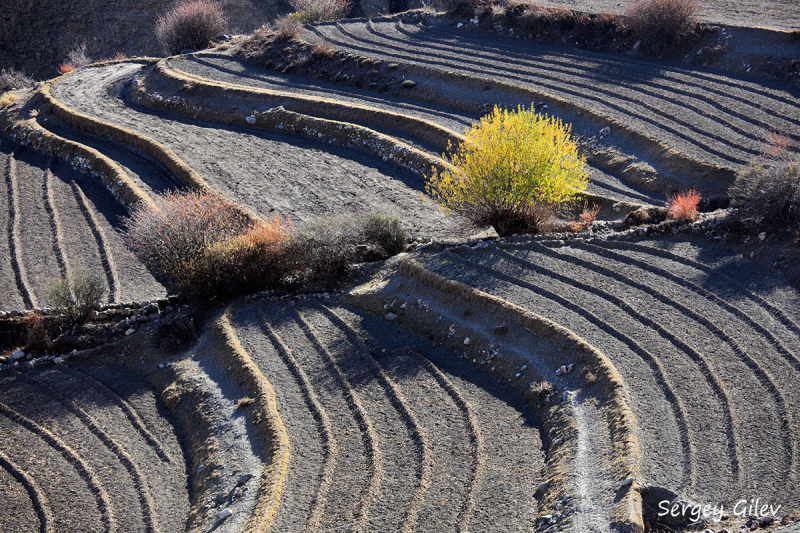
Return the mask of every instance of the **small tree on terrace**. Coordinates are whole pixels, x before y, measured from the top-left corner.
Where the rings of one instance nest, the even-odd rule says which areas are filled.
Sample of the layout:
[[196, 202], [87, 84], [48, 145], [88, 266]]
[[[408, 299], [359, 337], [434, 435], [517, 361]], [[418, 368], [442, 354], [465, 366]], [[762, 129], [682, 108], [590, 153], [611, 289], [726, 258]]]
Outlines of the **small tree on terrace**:
[[444, 171], [434, 171], [426, 186], [427, 193], [446, 210], [462, 214], [478, 227], [492, 226], [502, 236], [520, 232], [538, 232], [544, 230], [561, 206], [573, 200], [587, 187], [588, 175], [583, 158], [578, 155], [576, 145], [570, 136], [570, 127], [559, 120], [520, 107], [515, 111], [502, 110], [495, 106], [493, 112], [467, 131], [465, 142], [454, 150], [450, 146], [451, 156], [444, 156], [452, 166]]

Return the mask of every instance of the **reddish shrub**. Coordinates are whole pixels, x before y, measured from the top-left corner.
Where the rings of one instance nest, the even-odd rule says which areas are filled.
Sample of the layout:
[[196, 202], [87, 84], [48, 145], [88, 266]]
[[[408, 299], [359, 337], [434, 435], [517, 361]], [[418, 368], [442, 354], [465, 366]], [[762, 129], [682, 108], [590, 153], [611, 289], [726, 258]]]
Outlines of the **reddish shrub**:
[[631, 8], [627, 14], [630, 25], [636, 35], [641, 41], [641, 50], [646, 54], [652, 54], [672, 53], [681, 47], [685, 41], [695, 35], [698, 24], [696, 16], [696, 0], [638, 0]]
[[166, 54], [177, 54], [186, 49], [195, 50], [207, 47], [211, 41], [225, 32], [227, 27], [226, 21], [220, 4], [213, 0], [182, 0], [166, 13], [159, 16], [156, 22], [156, 35]]
[[68, 63], [61, 63], [58, 68], [58, 72], [63, 75], [74, 70], [74, 66], [72, 64]]
[[594, 222], [600, 210], [600, 206], [593, 203], [591, 207], [589, 207], [588, 200], [585, 200], [583, 210], [577, 220], [570, 221], [570, 229], [576, 233], [590, 227]]
[[701, 199], [700, 193], [694, 188], [692, 188], [669, 198], [669, 218], [676, 220], [694, 220], [698, 214], [697, 207]]

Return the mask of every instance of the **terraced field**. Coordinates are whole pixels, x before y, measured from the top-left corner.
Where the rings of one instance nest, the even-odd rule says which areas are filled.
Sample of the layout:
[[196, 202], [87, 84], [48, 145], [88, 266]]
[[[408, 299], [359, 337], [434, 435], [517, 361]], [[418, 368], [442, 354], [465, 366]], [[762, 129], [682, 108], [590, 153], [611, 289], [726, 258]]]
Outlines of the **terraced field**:
[[632, 243], [625, 241], [576, 240], [569, 243], [528, 240], [513, 243], [501, 243], [479, 248], [456, 248], [424, 257], [425, 265], [439, 274], [496, 295], [572, 329], [607, 355], [619, 370], [629, 391], [639, 430], [643, 487], [662, 487], [693, 501], [734, 503], [745, 493], [792, 508], [798, 506], [797, 417], [798, 394], [795, 385], [800, 369], [797, 294], [783, 285], [780, 279], [758, 270], [757, 266], [715, 244], [678, 241]]
[[[522, 87], [548, 98], [596, 112], [614, 121], [617, 126], [627, 128], [701, 162], [726, 167], [739, 168], [761, 153], [763, 141], [770, 128], [787, 132], [792, 148], [800, 149], [798, 95], [795, 89], [774, 87], [710, 72], [694, 70], [619, 56], [611, 56], [531, 44], [504, 37], [475, 35], [441, 24], [426, 25], [405, 23], [401, 20], [384, 21], [348, 21], [308, 28], [309, 36], [323, 39], [335, 47], [363, 56], [404, 63], [483, 80], [497, 81]], [[444, 83], [432, 90], [449, 91]]]
[[422, 178], [375, 157], [302, 137], [225, 127], [213, 123], [193, 121], [128, 104], [120, 90], [142, 66], [136, 62], [105, 67], [86, 69], [53, 86], [55, 98], [77, 111], [149, 137], [165, 145], [204, 177], [212, 187], [260, 215], [277, 213], [288, 214], [300, 221], [316, 216], [363, 211], [397, 214], [408, 221], [412, 233], [440, 238], [465, 234], [459, 223], [424, 204], [417, 193], [425, 187]]
[[[701, 0], [697, 2], [698, 15], [703, 22], [746, 27], [761, 27], [775, 29], [783, 31], [794, 31], [800, 23], [800, 9], [796, 3], [791, 0], [778, 0], [767, 2], [759, 0]], [[599, 13], [609, 10], [618, 13], [623, 13], [635, 3], [633, 0], [621, 0], [615, 3], [610, 3], [600, 0], [543, 0], [542, 4], [557, 7], [564, 7]]]
[[541, 479], [544, 458], [537, 412], [498, 380], [470, 364], [445, 347], [365, 313], [323, 301], [285, 303], [264, 301], [236, 307], [231, 320], [242, 344], [276, 391], [278, 410], [287, 428], [292, 455], [278, 513], [270, 531], [528, 531], [534, 528], [537, 512], [535, 493]]
[[189, 505], [186, 465], [178, 437], [148, 385], [131, 372], [107, 363], [103, 365], [76, 363], [33, 371], [7, 373], [0, 377], [0, 434], [3, 440], [0, 455], [0, 489], [6, 509], [0, 516], [0, 529], [6, 532], [121, 531], [150, 532], [183, 530], [188, 517]]
[[0, 147], [3, 171], [3, 183], [0, 199], [4, 208], [0, 211], [0, 224], [3, 228], [0, 244], [4, 259], [0, 268], [0, 308], [10, 310], [43, 306], [47, 288], [53, 281], [86, 268], [102, 276], [108, 289], [108, 300], [112, 302], [154, 299], [164, 295], [164, 289], [147, 270], [127, 249], [118, 231], [124, 211], [98, 179], [78, 172], [61, 162], [3, 141]]
[[[484, 114], [477, 109], [485, 109], [486, 99], [475, 105], [473, 112], [434, 104], [409, 97], [401, 98], [360, 89], [272, 72], [245, 64], [223, 53], [205, 52], [166, 60], [164, 67], [180, 73], [187, 73], [200, 79], [243, 87], [285, 93], [302, 98], [332, 98], [343, 104], [370, 108], [411, 117], [433, 123], [452, 135], [461, 135]], [[610, 173], [590, 164], [590, 184], [587, 192], [614, 201], [623, 201], [638, 204], [664, 204], [664, 195], [639, 188]], [[361, 113], [357, 109], [347, 118], [352, 122], [390, 135], [426, 152], [433, 157], [438, 157], [447, 150], [447, 137], [442, 135], [436, 140], [432, 141], [401, 128], [391, 117]], [[288, 109], [294, 109], [293, 103], [288, 100], [282, 104]], [[521, 105], [530, 105], [521, 98], [517, 103]], [[316, 111], [317, 115], [325, 118], [324, 112]], [[307, 113], [313, 114], [314, 110], [303, 109]], [[228, 106], [234, 103], [232, 98]]]

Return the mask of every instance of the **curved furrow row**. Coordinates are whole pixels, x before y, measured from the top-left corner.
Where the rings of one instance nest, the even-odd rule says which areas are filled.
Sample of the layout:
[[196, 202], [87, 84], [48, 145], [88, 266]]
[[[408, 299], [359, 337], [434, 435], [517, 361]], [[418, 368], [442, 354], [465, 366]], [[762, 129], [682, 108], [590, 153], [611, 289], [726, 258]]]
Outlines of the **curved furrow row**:
[[53, 515], [45, 494], [39, 486], [37, 482], [22, 469], [15, 465], [13, 461], [0, 451], [0, 468], [4, 469], [24, 487], [30, 498], [39, 521], [39, 529], [40, 533], [55, 533], [53, 526]]
[[370, 509], [374, 503], [379, 491], [383, 474], [381, 456], [375, 431], [367, 416], [361, 401], [350, 382], [340, 368], [333, 356], [323, 344], [312, 326], [292, 304], [288, 308], [295, 321], [313, 347], [325, 361], [327, 366], [343, 392], [345, 400], [360, 430], [363, 448], [368, 462], [369, 480], [363, 490], [356, 506], [355, 519], [351, 529], [358, 532], [367, 529]]
[[63, 279], [68, 279], [71, 277], [69, 265], [63, 247], [63, 232], [57, 208], [54, 200], [52, 187], [53, 185], [52, 161], [50, 167], [45, 171], [44, 175], [42, 192], [44, 205], [48, 216], [51, 232], [53, 251]]
[[327, 494], [334, 479], [338, 452], [338, 447], [333, 432], [331, 422], [326, 410], [315, 393], [308, 377], [294, 356], [291, 350], [272, 328], [268, 322], [261, 306], [256, 306], [256, 312], [261, 330], [273, 345], [281, 360], [293, 377], [299, 388], [304, 401], [316, 424], [322, 443], [322, 456], [323, 467], [319, 482], [315, 490], [308, 517], [303, 530], [312, 532], [320, 529]]
[[152, 498], [145, 478], [132, 456], [112, 437], [103, 429], [93, 417], [69, 398], [43, 381], [31, 377], [26, 374], [18, 372], [15, 374], [24, 382], [53, 398], [69, 412], [79, 419], [84, 426], [101, 441], [106, 448], [115, 456], [127, 471], [134, 483], [138, 498], [143, 520], [148, 532], [156, 533], [160, 531], [154, 510]]
[[653, 374], [653, 378], [668, 404], [678, 430], [681, 452], [682, 479], [679, 483], [683, 486], [694, 484], [697, 470], [694, 439], [690, 438], [687, 409], [682, 399], [675, 392], [675, 387], [658, 357], [646, 349], [634, 339], [614, 327], [605, 320], [588, 310], [582, 305], [544, 288], [487, 267], [456, 254], [445, 252], [444, 257], [464, 266], [465, 268], [487, 274], [492, 277], [523, 288], [547, 300], [552, 301], [582, 318], [623, 345], [645, 363]]
[[[777, 407], [777, 415], [782, 422], [781, 429], [784, 451], [788, 464], [786, 469], [790, 472], [796, 472], [796, 442], [786, 397], [777, 385], [773, 375], [743, 349], [740, 343], [712, 321], [679, 302], [667, 296], [658, 290], [628, 277], [622, 271], [609, 269], [598, 264], [552, 250], [538, 244], [533, 244], [534, 250], [558, 260], [576, 265], [634, 288], [673, 308], [689, 319], [701, 325], [731, 348], [732, 352], [754, 373], [758, 380], [769, 393]], [[739, 475], [742, 434], [734, 426], [731, 401], [719, 376], [719, 369], [698, 351], [658, 324], [653, 320], [639, 313], [628, 303], [606, 291], [596, 290], [596, 294], [605, 293], [603, 297], [634, 316], [645, 325], [662, 330], [672, 337], [672, 341], [696, 360], [702, 371], [724, 403], [728, 420], [730, 434], [733, 438], [730, 446], [737, 451], [737, 455], [731, 458], [737, 479]], [[510, 261], [516, 262], [528, 268], [533, 268], [534, 264], [499, 249], [497, 254]], [[585, 288], [590, 286], [564, 276], [573, 285]]]
[[[601, 89], [587, 82], [583, 83], [572, 80], [570, 84], [564, 84], [562, 80], [543, 71], [530, 78], [514, 72], [500, 58], [493, 60], [483, 58], [479, 66], [469, 60], [461, 50], [451, 49], [447, 51], [458, 56], [457, 60], [428, 52], [428, 46], [413, 46], [403, 39], [374, 34], [375, 41], [348, 30], [354, 26], [337, 23], [337, 28], [343, 39], [338, 39], [328, 33], [319, 34], [336, 46], [356, 50], [363, 55], [388, 57], [393, 60], [406, 61], [412, 59], [420, 64], [440, 70], [452, 70], [463, 71], [477, 77], [486, 77], [488, 72], [493, 79], [506, 80], [554, 92], [556, 96], [564, 95], [566, 99], [589, 103], [584, 105], [590, 108], [606, 109], [618, 117], [636, 120], [640, 128], [657, 127], [682, 143], [694, 145], [718, 160], [743, 165], [760, 152], [756, 149], [733, 141], [711, 131], [702, 131], [702, 138], [698, 138], [698, 129], [703, 121], [699, 116], [696, 122], [676, 118], [683, 110], [676, 108], [669, 113], [663, 108]], [[602, 96], [593, 96], [597, 93], [606, 93]]]
[[610, 258], [614, 261], [630, 265], [650, 272], [684, 287], [709, 301], [714, 303], [746, 324], [761, 335], [768, 339], [770, 343], [794, 369], [800, 372], [800, 359], [794, 351], [786, 347], [783, 342], [752, 317], [746, 313], [712, 292], [692, 282], [661, 268], [615, 252], [585, 241], [576, 240], [572, 245], [586, 250], [598, 256]]
[[0, 415], [23, 427], [41, 439], [54, 449], [75, 468], [95, 498], [98, 509], [106, 532], [117, 531], [117, 525], [113, 516], [109, 497], [106, 491], [102, 486], [96, 475], [77, 453], [58, 437], [32, 420], [22, 415], [0, 401]]
[[71, 365], [63, 364], [58, 367], [59, 371], [67, 373], [72, 377], [79, 380], [84, 383], [89, 387], [98, 391], [105, 397], [111, 400], [123, 413], [135, 430], [142, 438], [154, 451], [163, 462], [168, 463], [173, 462], [171, 458], [157, 438], [148, 430], [143, 420], [133, 407], [124, 399], [112, 389], [92, 376], [73, 367]]
[[381, 387], [395, 410], [403, 421], [415, 447], [415, 453], [418, 465], [415, 473], [419, 487], [415, 492], [413, 499], [402, 520], [403, 526], [401, 531], [408, 533], [414, 530], [419, 516], [419, 512], [424, 502], [427, 490], [429, 488], [432, 470], [430, 447], [427, 437], [416, 417], [407, 406], [406, 400], [378, 362], [372, 352], [354, 329], [331, 309], [315, 301], [315, 307], [332, 323], [343, 332], [350, 342], [365, 354], [364, 360], [376, 373]]
[[5, 176], [7, 190], [8, 210], [7, 229], [9, 254], [17, 288], [27, 308], [31, 309], [36, 307], [36, 301], [28, 281], [22, 258], [19, 236], [19, 196], [16, 172], [16, 152], [9, 155]]
[[93, 208], [79, 185], [73, 180], [70, 184], [72, 188], [75, 198], [86, 221], [90, 228], [98, 247], [103, 268], [106, 275], [109, 291], [109, 301], [112, 302], [120, 301], [121, 288], [118, 277], [117, 270], [113, 255], [103, 228], [99, 223], [93, 210]]
[[470, 404], [448, 377], [427, 358], [414, 351], [409, 352], [417, 363], [431, 375], [436, 382], [447, 394], [458, 408], [468, 431], [470, 446], [471, 466], [467, 494], [460, 508], [457, 520], [457, 529], [458, 533], [464, 533], [470, 530], [470, 523], [476, 504], [477, 493], [480, 487], [485, 468], [486, 459], [484, 442], [476, 416]]
[[639, 244], [620, 241], [604, 241], [596, 244], [605, 248], [628, 250], [659, 257], [685, 265], [715, 277], [722, 277], [733, 286], [744, 296], [771, 315], [785, 327], [794, 333], [800, 342], [800, 326], [781, 309], [749, 289], [741, 282], [723, 271], [694, 260], [657, 247], [646, 246]]
[[[725, 102], [731, 95], [701, 86], [684, 77], [679, 83], [669, 83], [670, 78], [642, 61], [636, 63], [636, 75], [616, 68], [613, 77], [604, 74], [611, 69], [598, 69], [599, 60], [589, 57], [585, 58], [568, 52], [559, 57], [547, 54], [531, 55], [514, 47], [502, 50], [503, 57], [513, 58], [515, 64], [539, 69], [568, 76], [575, 75], [602, 82], [609, 87], [625, 87], [651, 100], [662, 100], [691, 110], [697, 114], [735, 132], [739, 135], [757, 142], [763, 141], [763, 136], [754, 135], [754, 127], [764, 130], [765, 124], [738, 110], [744, 103], [757, 112], [763, 110], [769, 112], [771, 119], [784, 123], [789, 122], [785, 127], [793, 128], [800, 125], [800, 120], [781, 115], [764, 107], [754, 107], [751, 102], [744, 102], [740, 99], [730, 105]], [[425, 41], [438, 43], [445, 49], [452, 45], [456, 36], [447, 30], [433, 27], [426, 28]], [[470, 50], [480, 50], [482, 58], [496, 58], [501, 50], [491, 46], [473, 46]], [[418, 39], [414, 32], [405, 27], [401, 20], [395, 26], [397, 31], [412, 39]], [[640, 67], [661, 78], [660, 83], [641, 75]], [[786, 136], [800, 142], [800, 134], [788, 129]], [[612, 55], [603, 63], [617, 63], [616, 67], [625, 66], [622, 62], [616, 62]], [[715, 99], [708, 96], [709, 91], [720, 98]]]
[[498, 249], [491, 252], [502, 258], [557, 281], [571, 285], [588, 293], [593, 294], [611, 303], [636, 321], [655, 331], [659, 335], [684, 353], [697, 365], [700, 372], [723, 407], [725, 432], [728, 443], [727, 447], [729, 459], [736, 483], [740, 482], [741, 476], [740, 449], [740, 442], [737, 436], [730, 398], [727, 391], [714, 370], [703, 355], [691, 346], [682, 340], [673, 332], [651, 318], [639, 312], [621, 298], [607, 291], [564, 275], [552, 270], [517, 257], [502, 250]]

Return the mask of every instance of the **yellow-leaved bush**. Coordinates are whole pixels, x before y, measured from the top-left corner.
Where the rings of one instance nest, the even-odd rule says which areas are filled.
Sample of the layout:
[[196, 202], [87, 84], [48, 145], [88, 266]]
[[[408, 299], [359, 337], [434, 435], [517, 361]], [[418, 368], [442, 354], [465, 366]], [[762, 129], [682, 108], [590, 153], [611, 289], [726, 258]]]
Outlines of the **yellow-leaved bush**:
[[462, 214], [478, 227], [493, 226], [500, 236], [521, 232], [537, 232], [543, 230], [555, 215], [559, 207], [573, 200], [587, 188], [588, 176], [585, 161], [578, 153], [577, 146], [570, 136], [570, 126], [557, 119], [520, 107], [514, 112], [495, 107], [492, 113], [484, 117], [466, 133], [466, 141], [454, 149], [451, 145], [444, 157], [450, 165], [447, 170], [434, 170], [426, 185], [426, 193], [448, 211]]

